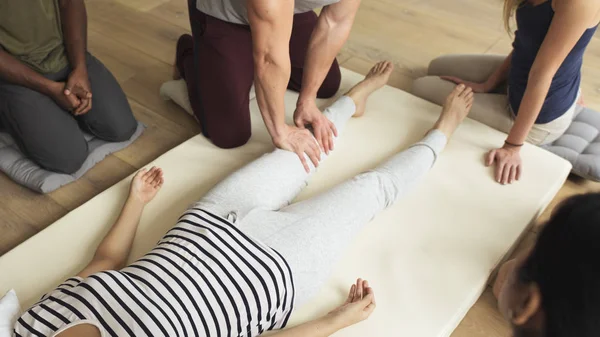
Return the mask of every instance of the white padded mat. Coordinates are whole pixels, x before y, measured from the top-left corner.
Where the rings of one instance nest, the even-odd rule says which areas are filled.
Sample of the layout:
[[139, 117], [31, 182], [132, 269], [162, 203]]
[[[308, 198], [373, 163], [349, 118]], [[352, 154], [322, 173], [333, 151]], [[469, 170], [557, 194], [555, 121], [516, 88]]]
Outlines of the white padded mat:
[[[342, 302], [349, 286], [357, 277], [368, 278], [376, 293], [378, 308], [369, 320], [337, 334], [351, 337], [380, 336], [440, 337], [449, 336], [481, 293], [491, 272], [533, 220], [539, 215], [561, 187], [571, 168], [566, 161], [537, 147], [525, 146], [522, 152], [526, 167], [521, 182], [510, 186], [501, 186], [492, 180], [492, 170], [483, 166], [483, 155], [489, 149], [502, 143], [506, 136], [477, 122], [467, 120], [460, 128], [432, 171], [412, 193], [375, 219], [359, 236], [334, 271], [330, 281], [315, 300], [297, 311], [291, 324], [297, 323], [325, 312]], [[25, 307], [84, 266], [91, 256], [97, 244], [114, 220], [126, 195], [129, 179], [126, 179], [89, 201], [32, 238], [0, 258], [0, 294], [14, 287]], [[386, 87], [373, 95], [363, 118], [350, 121], [333, 154], [321, 167], [299, 199], [307, 198], [380, 163], [391, 155], [420, 139], [437, 118], [441, 108], [394, 88]], [[187, 206], [200, 198], [205, 192], [226, 175], [272, 148], [256, 104], [252, 101], [253, 137], [247, 146], [232, 150], [219, 150], [201, 136], [196, 136], [151, 163], [163, 168], [166, 175], [165, 187], [147, 209], [141, 222], [131, 258], [135, 259], [144, 254], [174, 223]], [[344, 70], [341, 93], [363, 77]], [[287, 93], [288, 121], [294, 111], [296, 94]]]

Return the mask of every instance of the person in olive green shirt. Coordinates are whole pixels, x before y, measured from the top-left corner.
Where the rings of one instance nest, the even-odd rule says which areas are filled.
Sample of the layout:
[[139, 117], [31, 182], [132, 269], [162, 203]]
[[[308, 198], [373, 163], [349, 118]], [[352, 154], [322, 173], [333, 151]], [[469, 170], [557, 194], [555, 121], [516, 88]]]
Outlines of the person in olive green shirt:
[[83, 131], [106, 141], [116, 142], [128, 140], [136, 130], [137, 125], [125, 95], [116, 80], [101, 62], [87, 52], [87, 16], [83, 0], [0, 0], [0, 130], [10, 133], [22, 151], [42, 167], [48, 170], [71, 174], [77, 171], [88, 156], [88, 147]]

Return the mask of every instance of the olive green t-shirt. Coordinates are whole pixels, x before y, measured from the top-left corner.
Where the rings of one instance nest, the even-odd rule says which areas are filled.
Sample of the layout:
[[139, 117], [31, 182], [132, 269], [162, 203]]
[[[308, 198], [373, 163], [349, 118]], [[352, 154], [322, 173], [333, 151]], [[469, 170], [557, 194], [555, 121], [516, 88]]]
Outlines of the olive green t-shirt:
[[67, 66], [68, 62], [63, 41], [58, 0], [0, 0], [0, 44], [4, 50], [35, 70], [43, 74], [56, 73]]

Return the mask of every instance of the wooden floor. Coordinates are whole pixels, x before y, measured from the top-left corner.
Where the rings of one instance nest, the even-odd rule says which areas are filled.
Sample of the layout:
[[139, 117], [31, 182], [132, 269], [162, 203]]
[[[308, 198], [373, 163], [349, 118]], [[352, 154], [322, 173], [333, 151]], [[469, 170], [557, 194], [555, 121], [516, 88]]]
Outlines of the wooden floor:
[[[179, 35], [189, 31], [186, 0], [87, 0], [89, 20], [89, 49], [110, 68], [124, 88], [137, 118], [149, 126], [143, 136], [130, 147], [107, 158], [78, 181], [48, 195], [39, 195], [13, 183], [0, 173], [0, 256], [83, 203], [175, 146], [198, 133], [199, 129], [194, 120], [172, 103], [163, 101], [158, 95], [160, 84], [170, 79], [176, 41]], [[391, 59], [396, 66], [390, 85], [409, 91], [413, 79], [423, 75], [430, 60], [443, 54], [454, 53], [509, 53], [510, 40], [501, 23], [502, 0], [363, 0], [350, 39], [338, 58], [342, 66], [364, 74], [376, 60]], [[502, 337], [510, 335], [508, 327], [497, 312], [494, 298], [488, 289], [454, 333], [454, 337]], [[596, 36], [587, 53], [583, 75], [583, 89], [587, 105], [600, 110], [600, 38]], [[588, 191], [600, 191], [600, 185], [572, 178], [564, 186], [550, 208], [567, 196]], [[539, 228], [535, 227], [525, 237], [524, 242], [532, 243]], [[548, 211], [540, 218], [540, 224], [548, 215]]]

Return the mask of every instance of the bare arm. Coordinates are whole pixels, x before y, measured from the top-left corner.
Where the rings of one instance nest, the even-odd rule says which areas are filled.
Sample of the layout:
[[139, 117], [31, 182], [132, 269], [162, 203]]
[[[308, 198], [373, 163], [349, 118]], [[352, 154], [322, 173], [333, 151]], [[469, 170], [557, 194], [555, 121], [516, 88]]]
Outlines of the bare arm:
[[337, 324], [328, 316], [325, 316], [320, 318], [297, 326], [286, 330], [281, 331], [270, 336], [273, 337], [327, 337], [340, 330], [342, 328]]
[[252, 32], [255, 73], [255, 87], [258, 104], [266, 126], [276, 147], [293, 152], [297, 154], [306, 171], [311, 172], [305, 154], [311, 160], [314, 166], [318, 166], [320, 155], [319, 147], [311, 133], [307, 130], [290, 126], [285, 123], [285, 111], [284, 96], [290, 78], [291, 68], [289, 53], [289, 44], [293, 22], [294, 0], [247, 0], [247, 9]]
[[258, 103], [267, 128], [272, 138], [276, 140], [281, 137], [285, 126], [285, 115], [284, 96], [290, 76], [291, 68], [289, 53], [289, 44], [293, 20], [293, 0], [248, 0], [248, 15], [252, 31], [255, 72], [255, 84]]
[[515, 123], [509, 134], [507, 141], [513, 144], [523, 144], [540, 112], [554, 77], [559, 68], [586, 30], [592, 25], [600, 7], [597, 1], [581, 0], [573, 0], [571, 1], [555, 1], [555, 13], [552, 23], [530, 71], [528, 82], [518, 113]]
[[74, 96], [81, 102], [73, 111], [74, 116], [84, 114], [90, 111], [92, 107], [92, 92], [86, 62], [87, 40], [87, 15], [84, 2], [83, 0], [59, 0], [63, 35], [67, 54], [72, 70], [65, 85], [64, 92], [65, 96]]
[[441, 76], [441, 78], [458, 84], [464, 84], [472, 88], [475, 93], [489, 93], [507, 80], [511, 65], [513, 53], [511, 50], [511, 53], [506, 57], [501, 65], [497, 68], [494, 71], [488, 78], [485, 82], [482, 83], [466, 81], [461, 78], [454, 76]]
[[508, 184], [520, 179], [522, 172], [522, 163], [520, 155], [520, 149], [538, 117], [547, 95], [553, 79], [556, 73], [568, 55], [586, 30], [595, 23], [594, 21], [600, 7], [597, 1], [587, 0], [565, 0], [561, 1], [555, 0], [554, 5], [555, 14], [549, 29], [529, 73], [528, 82], [517, 116], [503, 147], [491, 150], [486, 157], [486, 165], [489, 166], [495, 163], [495, 180], [502, 184]]
[[0, 47], [0, 78], [9, 83], [16, 85], [22, 86], [41, 93], [47, 96], [51, 96], [51, 94], [56, 87], [57, 83], [46, 78], [29, 67], [2, 49]]
[[373, 289], [369, 287], [368, 281], [359, 279], [350, 289], [346, 302], [333, 311], [320, 318], [271, 335], [274, 337], [327, 337], [340, 330], [365, 320], [372, 314], [376, 307], [375, 299]]
[[506, 58], [500, 67], [496, 69], [484, 84], [484, 91], [489, 92], [496, 88], [501, 84], [507, 81], [509, 72], [511, 66], [511, 62], [513, 54], [513, 50]]
[[87, 72], [86, 61], [87, 39], [87, 16], [84, 1], [82, 0], [59, 0], [62, 28], [67, 54], [70, 64], [73, 69], [80, 69]]
[[347, 40], [354, 22], [361, 0], [343, 0], [337, 3], [324, 7], [320, 14], [317, 24], [312, 34], [309, 44], [307, 52], [301, 91], [297, 105], [301, 105], [305, 102], [313, 103], [316, 99], [317, 93], [331, 66], [335, 57]]
[[125, 266], [127, 259], [129, 255], [141, 216], [146, 204], [152, 200], [161, 187], [163, 182], [162, 173], [160, 169], [154, 168], [149, 171], [143, 170], [137, 173], [132, 182], [131, 186], [131, 190], [127, 199], [117, 220], [101, 242], [98, 247], [91, 262], [76, 276], [84, 278], [95, 273], [105, 270], [109, 270], [120, 269]]

